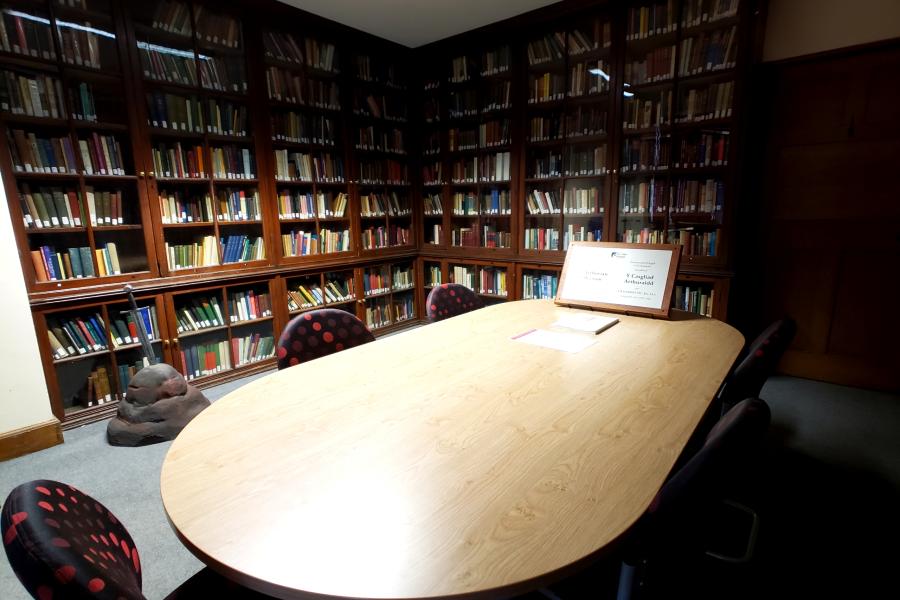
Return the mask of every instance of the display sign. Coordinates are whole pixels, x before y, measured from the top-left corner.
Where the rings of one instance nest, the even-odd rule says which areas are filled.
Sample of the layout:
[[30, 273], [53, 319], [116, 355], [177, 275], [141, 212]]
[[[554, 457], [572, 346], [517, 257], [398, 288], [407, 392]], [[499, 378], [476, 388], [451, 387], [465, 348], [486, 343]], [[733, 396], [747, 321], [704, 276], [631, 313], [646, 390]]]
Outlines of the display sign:
[[680, 245], [632, 244], [605, 242], [574, 242], [569, 245], [555, 302], [560, 305], [586, 307], [631, 314], [638, 314], [668, 318], [671, 305], [671, 298], [680, 257]]

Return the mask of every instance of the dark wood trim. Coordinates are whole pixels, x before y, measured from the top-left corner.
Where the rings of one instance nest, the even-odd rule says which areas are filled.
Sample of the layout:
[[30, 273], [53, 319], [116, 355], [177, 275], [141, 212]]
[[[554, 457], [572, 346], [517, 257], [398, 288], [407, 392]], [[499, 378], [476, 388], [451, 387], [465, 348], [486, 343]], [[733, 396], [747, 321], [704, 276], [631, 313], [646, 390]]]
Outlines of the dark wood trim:
[[900, 48], [900, 37], [831, 49], [813, 53], [769, 61], [760, 62], [761, 68], [766, 69], [823, 61], [827, 61], [862, 54]]
[[63, 437], [60, 423], [56, 418], [0, 434], [0, 461], [5, 461], [63, 443]]

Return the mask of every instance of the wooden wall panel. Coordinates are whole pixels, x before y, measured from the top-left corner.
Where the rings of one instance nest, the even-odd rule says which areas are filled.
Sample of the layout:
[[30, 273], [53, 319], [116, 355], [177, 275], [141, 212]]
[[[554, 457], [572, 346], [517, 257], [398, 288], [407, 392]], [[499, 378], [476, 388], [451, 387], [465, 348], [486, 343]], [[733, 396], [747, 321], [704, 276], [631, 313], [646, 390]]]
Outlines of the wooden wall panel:
[[789, 374], [845, 384], [893, 390], [900, 389], [900, 194], [897, 179], [900, 169], [900, 43], [827, 57], [767, 66], [765, 102], [757, 111], [768, 123], [762, 143], [760, 198], [756, 198], [759, 214], [755, 245], [744, 249], [765, 262], [758, 270], [759, 311], [754, 320], [758, 328], [786, 313], [798, 321], [798, 335], [780, 368]]

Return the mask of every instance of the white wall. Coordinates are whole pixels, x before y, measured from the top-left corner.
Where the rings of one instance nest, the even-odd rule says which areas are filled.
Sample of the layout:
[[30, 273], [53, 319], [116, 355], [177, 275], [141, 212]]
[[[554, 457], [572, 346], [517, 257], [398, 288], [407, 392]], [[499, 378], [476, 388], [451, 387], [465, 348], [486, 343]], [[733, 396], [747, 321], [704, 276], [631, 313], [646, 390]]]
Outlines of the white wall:
[[833, 49], [900, 37], [900, 0], [769, 0], [763, 54], [763, 61], [771, 61], [821, 52]]
[[28, 300], [9, 212], [4, 188], [0, 184], [0, 197], [4, 204], [0, 207], [0, 284], [2, 288], [0, 295], [0, 434], [53, 419]]

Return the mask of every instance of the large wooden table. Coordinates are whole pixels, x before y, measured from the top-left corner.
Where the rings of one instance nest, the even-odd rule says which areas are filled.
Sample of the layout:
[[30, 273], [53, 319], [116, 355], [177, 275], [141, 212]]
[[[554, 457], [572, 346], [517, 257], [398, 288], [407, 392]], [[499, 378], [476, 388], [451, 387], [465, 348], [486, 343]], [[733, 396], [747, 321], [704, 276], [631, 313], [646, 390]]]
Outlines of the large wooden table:
[[575, 354], [525, 344], [510, 337], [536, 327], [546, 327], [569, 310], [545, 301], [522, 301], [493, 306], [274, 373], [230, 393], [195, 418], [172, 444], [162, 468], [161, 487], [165, 510], [178, 536], [195, 555], [219, 572], [247, 586], [284, 598], [324, 596], [376, 598], [499, 597], [538, 587], [604, 550], [641, 516], [666, 477], [742, 346], [742, 335], [719, 321], [688, 316], [669, 321], [622, 316], [620, 323], [598, 335], [595, 345]]

